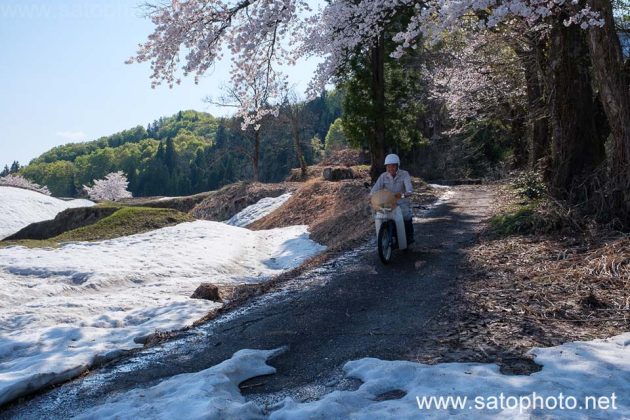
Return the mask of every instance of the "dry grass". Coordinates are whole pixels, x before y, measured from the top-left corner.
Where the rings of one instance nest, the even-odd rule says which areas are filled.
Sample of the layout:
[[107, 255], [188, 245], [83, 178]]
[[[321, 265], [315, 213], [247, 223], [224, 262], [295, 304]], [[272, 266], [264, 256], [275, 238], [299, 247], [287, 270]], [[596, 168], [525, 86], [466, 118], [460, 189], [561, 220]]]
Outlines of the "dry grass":
[[284, 193], [295, 190], [299, 184], [288, 182], [276, 184], [269, 184], [246, 182], [238, 182], [224, 187], [219, 190], [211, 192], [204, 200], [193, 208], [190, 212], [192, 216], [198, 219], [217, 221], [222, 221], [228, 219], [248, 206], [253, 204], [265, 197], [276, 197]]
[[360, 165], [365, 164], [368, 160], [363, 155], [360, 150], [354, 149], [344, 149], [338, 150], [332, 152], [328, 155], [320, 162], [319, 166], [344, 166], [348, 167]]
[[[481, 310], [492, 311], [498, 308], [504, 313], [504, 322], [521, 322], [526, 321], [549, 334], [562, 334], [567, 337], [590, 338], [614, 335], [630, 328], [630, 239], [622, 235], [603, 235], [589, 240], [564, 237], [515, 236], [485, 241], [470, 251], [470, 261], [477, 270], [483, 270], [487, 275], [487, 281], [472, 282], [463, 293], [467, 300], [478, 303]], [[507, 290], [511, 293], [498, 293]]]
[[[344, 165], [327, 165], [319, 164], [307, 167], [307, 174], [305, 179], [302, 175], [300, 169], [292, 169], [290, 174], [286, 181], [289, 182], [302, 182], [315, 179], [323, 179], [323, 172], [325, 168], [336, 167], [348, 167]], [[355, 179], [360, 179], [369, 180], [369, 175], [370, 165], [354, 165], [356, 166], [348, 166], [353, 172]]]
[[[560, 220], [571, 216], [554, 204], [544, 204], [533, 209], [534, 217], [542, 220], [551, 207], [557, 220], [552, 224], [558, 228], [547, 233], [499, 235], [489, 226], [482, 234], [479, 243], [467, 250], [467, 259], [454, 299], [454, 304], [445, 309], [443, 316], [430, 327], [436, 331], [434, 341], [443, 346], [442, 356], [435, 357], [436, 352], [429, 353], [431, 358], [421, 361], [436, 362], [460, 360], [503, 362], [507, 360], [521, 360], [524, 353], [533, 347], [548, 347], [571, 341], [610, 337], [630, 329], [630, 236], [576, 220]], [[513, 212], [520, 199], [510, 190], [503, 186], [495, 213]]]
[[295, 225], [308, 225], [313, 240], [326, 245], [330, 248], [350, 247], [366, 237], [372, 231], [373, 223], [367, 197], [368, 191], [363, 184], [364, 180], [348, 180], [335, 182], [313, 179], [304, 183], [285, 204], [271, 214], [253, 223], [248, 228], [255, 230], [260, 230]]
[[322, 177], [323, 169], [327, 167], [351, 167], [355, 174], [355, 178], [369, 177], [369, 164], [366, 164], [366, 159], [359, 150], [353, 149], [343, 149], [335, 151], [324, 157], [322, 161], [314, 165], [307, 167], [307, 172], [306, 177], [303, 177], [299, 168], [291, 170], [291, 174], [287, 177], [286, 181], [296, 182], [305, 181]]
[[[365, 187], [364, 183], [370, 180], [368, 175], [369, 167], [355, 166], [352, 171], [361, 178], [331, 182], [320, 179], [312, 179], [303, 183], [286, 203], [271, 214], [251, 224], [248, 228], [258, 230], [303, 224], [308, 225], [312, 239], [329, 247], [330, 250], [338, 251], [350, 249], [366, 239], [373, 231], [374, 224], [368, 196], [369, 189]], [[414, 204], [424, 205], [434, 201], [436, 197], [423, 180], [412, 178], [415, 191], [411, 199]]]

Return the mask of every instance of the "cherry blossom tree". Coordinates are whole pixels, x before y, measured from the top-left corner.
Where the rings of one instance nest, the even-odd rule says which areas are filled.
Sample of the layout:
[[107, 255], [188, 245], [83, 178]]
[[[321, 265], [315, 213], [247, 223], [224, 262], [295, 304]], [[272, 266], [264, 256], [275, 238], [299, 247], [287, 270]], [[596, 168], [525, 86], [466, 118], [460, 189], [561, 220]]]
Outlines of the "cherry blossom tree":
[[472, 119], [503, 115], [511, 109], [515, 108], [524, 109], [526, 105], [526, 98], [524, 72], [514, 53], [499, 35], [488, 31], [478, 33], [466, 34], [456, 42], [451, 42], [443, 48], [443, 53], [448, 53], [449, 59], [444, 63], [424, 72], [430, 77], [432, 97], [440, 100], [448, 107], [450, 118], [456, 123], [453, 131], [458, 132], [464, 124]]
[[51, 193], [46, 186], [41, 186], [27, 179], [20, 175], [14, 174], [10, 174], [0, 178], [0, 186], [8, 186], [21, 188], [30, 190], [38, 192], [47, 195], [51, 195]]
[[123, 198], [129, 198], [133, 195], [127, 190], [128, 182], [126, 177], [122, 171], [107, 174], [104, 179], [94, 180], [94, 185], [92, 187], [82, 186], [92, 200], [101, 200], [116, 201]]
[[[245, 125], [253, 124], [251, 110], [260, 111], [270, 102], [281, 97], [275, 88], [284, 82], [282, 75], [276, 71], [276, 67], [296, 62], [287, 45], [298, 43], [304, 28], [306, 17], [310, 11], [308, 2], [300, 0], [283, 0], [279, 1], [263, 0], [195, 0], [181, 1], [173, 0], [169, 5], [148, 5], [148, 15], [155, 25], [155, 31], [128, 62], [151, 62], [153, 87], [165, 82], [170, 86], [180, 83], [178, 72], [181, 54], [185, 52], [185, 62], [181, 68], [183, 75], [194, 75], [195, 81], [223, 57], [225, 52], [230, 52], [232, 61], [231, 84], [235, 92], [249, 91], [252, 80], [265, 81], [257, 92], [266, 94], [265, 102], [259, 97], [253, 96], [246, 100], [242, 94], [241, 110]], [[260, 78], [261, 71], [265, 77]]]
[[295, 155], [300, 168], [300, 173], [303, 179], [306, 179], [307, 173], [307, 166], [305, 157], [302, 148], [302, 132], [306, 124], [306, 115], [305, 103], [295, 91], [294, 89], [286, 90], [282, 104], [282, 111], [281, 115], [283, 120], [290, 125]]
[[269, 71], [258, 66], [254, 63], [243, 64], [243, 78], [238, 82], [224, 87], [224, 93], [217, 101], [207, 96], [206, 101], [218, 106], [235, 108], [237, 111], [235, 116], [241, 120], [241, 129], [252, 133], [252, 144], [250, 149], [240, 149], [242, 153], [249, 157], [252, 163], [253, 179], [257, 183], [260, 174], [259, 167], [262, 130], [265, 122], [270, 116], [277, 117], [279, 109], [270, 103], [274, 97], [281, 97], [287, 89], [285, 78], [276, 75], [274, 71]]
[[[237, 91], [247, 84], [253, 70], [263, 72], [265, 82], [272, 86], [282, 79], [281, 67], [306, 57], [317, 56], [323, 58], [308, 87], [311, 96], [341, 75], [343, 67], [360, 55], [372, 57], [374, 78], [373, 99], [375, 103], [383, 103], [382, 79], [383, 45], [390, 39], [399, 45], [391, 55], [401, 57], [409, 49], [418, 47], [426, 39], [436, 41], [455, 29], [472, 25], [480, 29], [493, 29], [503, 25], [514, 27], [523, 34], [535, 33], [550, 40], [549, 64], [559, 70], [566, 64], [572, 68], [567, 74], [548, 72], [556, 96], [550, 102], [554, 139], [561, 141], [551, 149], [568, 151], [555, 157], [556, 170], [565, 172], [556, 184], [565, 190], [573, 174], [590, 170], [597, 165], [599, 145], [586, 145], [593, 128], [584, 129], [571, 121], [581, 121], [580, 115], [591, 110], [581, 102], [586, 100], [591, 76], [580, 77], [580, 87], [571, 90], [568, 80], [589, 70], [578, 56], [585, 50], [578, 44], [585, 42], [577, 29], [588, 32], [588, 53], [592, 58], [592, 75], [601, 94], [603, 107], [611, 127], [616, 172], [621, 173], [620, 184], [630, 185], [630, 101], [627, 76], [623, 70], [623, 60], [612, 20], [611, 0], [331, 0], [318, 10], [312, 10], [306, 0], [172, 0], [168, 3], [149, 6], [148, 14], [155, 25], [155, 30], [130, 61], [149, 62], [152, 69], [151, 79], [154, 86], [163, 83], [173, 86], [179, 82], [179, 72], [199, 78], [229, 51], [232, 62], [232, 84]], [[256, 115], [281, 98], [269, 88], [270, 94], [265, 105], [251, 101], [243, 101], [244, 123], [255, 123]], [[384, 121], [376, 120], [374, 130], [376, 136], [372, 153], [373, 165], [384, 152]], [[583, 139], [583, 144], [570, 144], [573, 137]], [[630, 203], [627, 195], [619, 202]], [[579, 105], [569, 109], [572, 101]]]

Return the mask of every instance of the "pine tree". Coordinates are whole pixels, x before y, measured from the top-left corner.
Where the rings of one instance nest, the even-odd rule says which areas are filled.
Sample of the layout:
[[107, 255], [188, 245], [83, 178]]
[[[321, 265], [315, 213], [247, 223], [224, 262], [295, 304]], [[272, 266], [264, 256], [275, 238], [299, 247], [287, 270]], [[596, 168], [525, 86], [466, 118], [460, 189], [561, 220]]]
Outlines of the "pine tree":
[[222, 122], [217, 128], [216, 134], [215, 137], [215, 147], [218, 148], [223, 148], [227, 142], [227, 138], [226, 129]]
[[4, 177], [10, 174], [10, 170], [8, 166], [9, 165], [5, 165], [5, 166], [2, 172], [0, 172], [0, 177]]
[[176, 166], [177, 162], [177, 154], [175, 148], [174, 143], [172, 138], [168, 138], [166, 142], [166, 146], [164, 156], [164, 161], [170, 173], [172, 174]]
[[164, 146], [163, 142], [160, 142], [158, 149], [155, 156], [155, 159], [159, 160], [163, 162], [164, 162], [164, 158], [165, 154], [164, 150]]
[[10, 171], [11, 174], [17, 173], [20, 169], [21, 166], [20, 165], [18, 161], [14, 161], [11, 166]]
[[207, 170], [207, 163], [204, 157], [204, 153], [202, 148], [197, 148], [195, 158], [191, 165], [190, 182], [193, 194], [204, 191], [207, 184], [206, 176]]

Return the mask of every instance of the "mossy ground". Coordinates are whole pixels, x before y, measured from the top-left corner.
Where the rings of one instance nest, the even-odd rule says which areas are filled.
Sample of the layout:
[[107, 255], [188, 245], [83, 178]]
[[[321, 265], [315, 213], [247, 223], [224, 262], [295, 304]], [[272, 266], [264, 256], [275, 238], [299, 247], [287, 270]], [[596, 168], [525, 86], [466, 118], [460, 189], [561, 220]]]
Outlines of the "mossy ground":
[[93, 224], [65, 232], [55, 237], [44, 240], [21, 240], [0, 242], [2, 247], [19, 245], [31, 248], [42, 247], [56, 247], [65, 242], [84, 241], [93, 241], [111, 239], [145, 232], [185, 222], [194, 221], [193, 217], [185, 213], [170, 209], [142, 207], [121, 207], [117, 212]]
[[505, 211], [497, 215], [493, 216], [490, 222], [491, 231], [496, 234], [501, 236], [522, 233], [529, 233], [535, 223], [536, 216], [536, 210], [539, 205], [539, 201], [532, 201], [534, 202], [522, 203], [513, 205]]

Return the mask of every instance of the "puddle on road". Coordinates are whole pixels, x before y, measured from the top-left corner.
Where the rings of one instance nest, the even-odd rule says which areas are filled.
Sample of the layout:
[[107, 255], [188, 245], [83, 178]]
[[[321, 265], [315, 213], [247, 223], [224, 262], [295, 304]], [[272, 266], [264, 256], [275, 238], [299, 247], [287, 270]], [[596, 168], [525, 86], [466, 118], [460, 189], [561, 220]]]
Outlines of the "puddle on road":
[[[277, 410], [285, 399], [290, 398], [301, 403], [316, 401], [328, 394], [335, 391], [355, 391], [363, 384], [359, 379], [346, 377], [341, 369], [338, 368], [328, 376], [311, 383], [290, 389], [272, 393], [249, 393], [245, 391], [243, 394], [247, 401], [251, 401], [263, 408], [264, 412], [268, 414], [273, 411]], [[255, 381], [255, 378], [250, 381]]]

